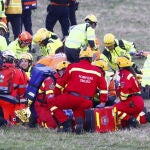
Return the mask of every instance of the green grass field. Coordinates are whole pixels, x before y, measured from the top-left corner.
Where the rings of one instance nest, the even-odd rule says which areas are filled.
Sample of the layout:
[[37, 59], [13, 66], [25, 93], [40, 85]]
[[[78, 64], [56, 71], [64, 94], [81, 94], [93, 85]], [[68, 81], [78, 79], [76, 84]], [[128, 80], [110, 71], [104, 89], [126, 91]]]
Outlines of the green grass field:
[[[68, 134], [59, 134], [54, 130], [38, 128], [36, 129], [29, 129], [25, 127], [8, 127], [0, 129], [0, 150], [149, 150], [150, 148], [150, 123], [143, 125], [139, 128], [130, 130], [126, 130], [109, 133], [99, 134], [101, 133], [87, 133], [82, 135]], [[77, 19], [78, 23], [81, 23], [87, 14], [92, 13], [96, 15], [98, 19], [98, 25], [96, 31], [97, 36], [101, 42], [105, 33], [112, 32], [118, 38], [124, 39], [135, 42], [138, 50], [149, 50], [150, 44], [149, 40], [150, 38], [150, 19], [149, 15], [150, 5], [150, 0], [92, 0], [94, 1], [86, 0], [80, 0], [80, 4], [79, 9], [77, 12]], [[34, 34], [38, 28], [45, 27], [46, 8], [49, 0], [38, 0], [38, 9], [33, 12], [33, 28]], [[55, 26], [55, 32], [61, 37], [61, 31], [59, 23]], [[144, 60], [139, 58], [136, 62], [138, 64], [142, 67]], [[150, 111], [150, 101], [145, 99], [145, 105]], [[102, 43], [101, 48], [104, 47]]]

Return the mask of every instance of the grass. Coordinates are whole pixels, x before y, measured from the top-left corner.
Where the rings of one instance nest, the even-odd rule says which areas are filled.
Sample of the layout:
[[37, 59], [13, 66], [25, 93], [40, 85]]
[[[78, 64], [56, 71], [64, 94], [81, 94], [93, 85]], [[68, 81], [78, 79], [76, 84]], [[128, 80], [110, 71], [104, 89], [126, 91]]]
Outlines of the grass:
[[[122, 150], [149, 150], [150, 144], [150, 138], [149, 133], [150, 123], [143, 125], [137, 129], [119, 131], [115, 132], [102, 134], [98, 133], [87, 133], [82, 135], [68, 134], [59, 134], [54, 130], [38, 128], [36, 129], [28, 129], [25, 127], [12, 127], [0, 128], [0, 150], [58, 150]], [[124, 39], [135, 42], [138, 50], [149, 50], [150, 44], [149, 40], [150, 34], [150, 30], [149, 26], [150, 22], [149, 12], [150, 8], [150, 1], [148, 0], [112, 0], [79, 0], [80, 2], [79, 10], [77, 12], [77, 19], [78, 23], [81, 23], [86, 15], [92, 13], [96, 15], [98, 19], [98, 25], [96, 29], [96, 34], [99, 40], [102, 42], [104, 34], [111, 32], [116, 35], [116, 37], [120, 39]], [[33, 12], [33, 32], [35, 33], [38, 28], [45, 27], [46, 8], [49, 1], [46, 0], [38, 0], [38, 9]], [[61, 37], [61, 30], [58, 22], [55, 28], [55, 32]], [[139, 59], [135, 62], [141, 66], [143, 65], [144, 59]], [[145, 99], [145, 105], [150, 111], [150, 101]], [[103, 48], [103, 44], [101, 44], [101, 49]]]

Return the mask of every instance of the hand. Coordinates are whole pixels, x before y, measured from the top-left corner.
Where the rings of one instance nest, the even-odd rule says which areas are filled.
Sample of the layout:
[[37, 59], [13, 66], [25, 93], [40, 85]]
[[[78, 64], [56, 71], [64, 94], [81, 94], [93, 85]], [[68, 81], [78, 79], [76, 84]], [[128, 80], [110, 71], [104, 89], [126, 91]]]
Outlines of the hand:
[[105, 103], [101, 103], [97, 105], [96, 108], [101, 108], [105, 107]]
[[30, 107], [33, 102], [32, 100], [28, 99], [28, 101], [27, 106]]

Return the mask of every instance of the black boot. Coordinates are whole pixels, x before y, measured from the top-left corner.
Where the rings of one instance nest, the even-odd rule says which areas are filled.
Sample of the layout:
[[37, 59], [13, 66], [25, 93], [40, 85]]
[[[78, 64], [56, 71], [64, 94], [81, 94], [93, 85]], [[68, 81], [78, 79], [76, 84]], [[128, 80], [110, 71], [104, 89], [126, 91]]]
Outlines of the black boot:
[[133, 117], [131, 117], [128, 121], [129, 129], [131, 127], [135, 128], [139, 127], [139, 122]]
[[146, 112], [145, 117], [146, 115], [146, 121], [149, 122], [150, 122], [150, 112]]
[[37, 126], [37, 122], [36, 117], [35, 117], [31, 115], [29, 119], [29, 123], [28, 124], [29, 128], [35, 128]]
[[8, 124], [7, 121], [8, 120], [6, 120], [2, 117], [0, 117], [0, 127], [3, 127], [7, 125]]
[[57, 130], [57, 132], [68, 132], [68, 133], [72, 132], [73, 124], [73, 123], [72, 119], [69, 119], [64, 122], [60, 124], [59, 125], [59, 126]]
[[76, 134], [82, 134], [84, 130], [83, 127], [83, 123], [84, 125], [83, 119], [79, 117], [79, 118], [76, 119], [76, 123], [75, 130]]

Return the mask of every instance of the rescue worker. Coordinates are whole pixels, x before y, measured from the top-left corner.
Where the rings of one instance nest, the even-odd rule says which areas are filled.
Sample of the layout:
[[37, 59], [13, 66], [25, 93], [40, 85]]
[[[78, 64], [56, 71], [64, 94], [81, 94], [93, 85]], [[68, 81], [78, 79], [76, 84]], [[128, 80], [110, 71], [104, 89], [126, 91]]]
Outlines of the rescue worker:
[[8, 30], [6, 24], [4, 22], [0, 22], [0, 50], [5, 50], [7, 46], [7, 39], [5, 37], [6, 33], [8, 33]]
[[64, 49], [67, 56], [67, 60], [72, 63], [74, 62], [78, 62], [79, 60], [79, 56], [80, 50], [86, 48], [88, 46], [95, 50], [98, 50], [98, 48], [95, 42], [96, 38], [95, 34], [95, 30], [97, 23], [97, 18], [92, 14], [88, 15], [84, 18], [85, 23], [76, 25], [71, 28], [68, 36], [65, 41], [65, 47]]
[[37, 7], [37, 0], [22, 0], [22, 6], [23, 10], [22, 15], [22, 25], [24, 25], [25, 31], [29, 32], [31, 35], [33, 34], [32, 29], [32, 10], [35, 10]]
[[62, 42], [64, 38], [65, 39], [66, 36], [68, 36], [69, 26], [70, 26], [69, 17], [69, 2], [72, 0], [49, 0], [50, 2], [50, 3], [47, 8], [47, 13], [46, 20], [45, 25], [46, 23], [46, 29], [49, 31], [54, 32], [53, 29], [57, 21], [59, 21], [59, 22], [61, 26], [63, 38], [62, 36]]
[[[120, 56], [125, 56], [129, 58], [130, 60], [132, 59], [130, 53], [133, 52], [137, 52], [137, 51], [133, 42], [131, 42], [124, 40], [120, 40], [116, 39], [114, 35], [112, 33], [108, 33], [104, 35], [104, 40], [103, 38], [104, 46], [105, 46], [104, 50], [101, 55], [100, 58], [105, 60], [108, 64], [112, 70], [116, 71], [117, 69], [117, 64], [115, 63], [117, 58]], [[136, 65], [134, 63], [133, 65], [134, 70], [135, 68], [136, 73], [141, 74], [141, 73], [140, 69], [139, 71]]]
[[124, 57], [118, 57], [116, 61], [116, 65], [117, 64], [119, 69], [120, 83], [118, 87], [118, 95], [120, 99], [120, 102], [115, 104], [114, 107], [116, 107], [117, 111], [118, 117], [121, 121], [122, 126], [128, 127], [132, 127], [136, 128], [139, 124], [139, 123], [136, 118], [139, 114], [144, 108], [144, 102], [142, 96], [141, 98], [141, 93], [139, 84], [134, 71], [132, 67], [133, 63], [128, 58]]
[[10, 25], [11, 24], [14, 37], [14, 41], [17, 37], [18, 38], [19, 35], [22, 31], [22, 23], [21, 19], [22, 11], [22, 0], [16, 0], [18, 1], [10, 0], [6, 0], [5, 3], [5, 7], [6, 11], [5, 11], [7, 18], [8, 24], [10, 21]]
[[[14, 53], [10, 50], [6, 51], [4, 51], [2, 55], [3, 55], [3, 65], [0, 70], [1, 75], [0, 78], [1, 81], [0, 86], [1, 87], [0, 92], [0, 106], [2, 109], [4, 117], [2, 124], [5, 125], [9, 124], [10, 125], [15, 125], [16, 123], [16, 118], [14, 113], [16, 104], [21, 104], [19, 103], [23, 101], [25, 102], [24, 96], [24, 92], [26, 92], [22, 89], [27, 85], [22, 84], [23, 76], [21, 70], [15, 67], [15, 57]], [[1, 120], [2, 122], [2, 119]]]
[[23, 53], [20, 57], [19, 63], [19, 67], [25, 72], [29, 79], [30, 77], [30, 73], [33, 61], [33, 57], [32, 54], [25, 52], [27, 53]]
[[65, 61], [62, 61], [58, 63], [56, 69], [57, 71], [52, 78], [52, 76], [47, 77], [42, 83], [41, 87], [39, 88], [36, 100], [34, 105], [37, 115], [37, 123], [41, 126], [45, 128], [53, 128], [53, 129], [57, 127], [57, 124], [52, 116], [50, 112], [47, 108], [46, 101], [46, 99], [54, 97], [54, 90], [56, 82], [56, 80], [59, 80], [63, 75], [66, 67], [68, 66], [69, 62]]
[[[100, 69], [95, 66], [91, 65], [92, 57], [93, 57], [93, 53], [91, 49], [87, 49], [80, 52], [80, 62], [71, 64], [67, 67], [65, 73], [61, 79], [56, 83], [56, 87], [55, 88], [54, 93], [57, 97], [47, 99], [48, 106], [51, 112], [51, 113], [56, 119], [59, 125], [58, 132], [72, 132], [72, 122], [67, 115], [66, 116], [63, 110], [64, 109], [72, 109], [74, 115], [75, 121], [75, 125], [74, 129], [77, 134], [79, 134], [83, 132], [84, 126], [83, 128], [84, 122], [84, 113], [85, 109], [91, 108], [93, 104], [92, 105], [92, 100], [95, 94], [97, 87], [100, 91], [100, 96], [101, 104], [104, 108], [107, 98], [107, 86], [106, 81]], [[64, 90], [63, 94], [61, 94], [62, 87]]]
[[14, 52], [17, 59], [19, 59], [21, 54], [25, 52], [29, 51], [29, 45], [31, 44], [32, 40], [32, 36], [26, 31], [24, 31], [20, 34], [19, 34], [18, 38], [14, 41], [11, 42], [6, 49], [10, 49]]
[[51, 54], [55, 54], [56, 53], [65, 51], [63, 49], [63, 44], [61, 40], [59, 38], [55, 33], [51, 32], [44, 28], [42, 28], [38, 30], [33, 37], [33, 42], [34, 42], [40, 46], [41, 54], [43, 56], [47, 56]]

